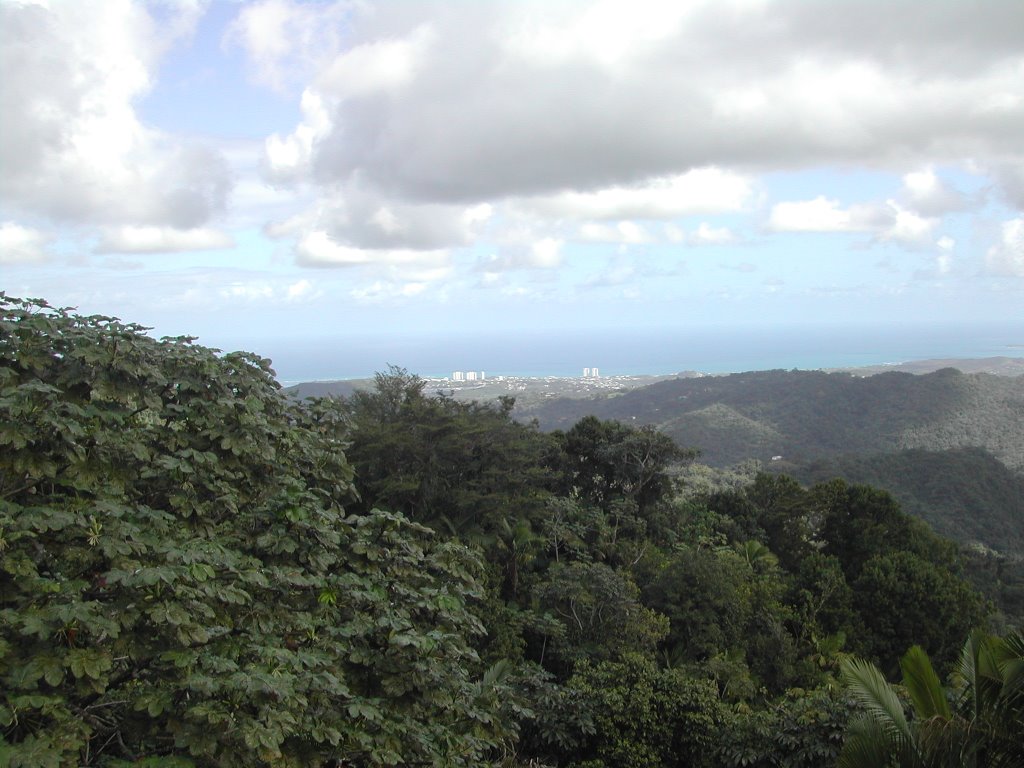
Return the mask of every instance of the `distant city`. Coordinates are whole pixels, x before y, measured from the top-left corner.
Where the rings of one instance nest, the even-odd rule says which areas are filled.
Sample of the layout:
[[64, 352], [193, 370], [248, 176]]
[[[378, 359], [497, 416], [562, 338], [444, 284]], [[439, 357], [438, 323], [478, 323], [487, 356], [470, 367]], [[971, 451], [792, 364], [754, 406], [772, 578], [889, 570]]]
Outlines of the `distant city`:
[[456, 382], [484, 380], [486, 379], [486, 375], [484, 371], [477, 372], [475, 371], [454, 371], [449, 379]]
[[[449, 378], [450, 381], [457, 382], [486, 381], [486, 373], [483, 371], [454, 371]], [[582, 371], [582, 378], [600, 378], [599, 367], [585, 367]], [[498, 377], [501, 381], [505, 377]]]

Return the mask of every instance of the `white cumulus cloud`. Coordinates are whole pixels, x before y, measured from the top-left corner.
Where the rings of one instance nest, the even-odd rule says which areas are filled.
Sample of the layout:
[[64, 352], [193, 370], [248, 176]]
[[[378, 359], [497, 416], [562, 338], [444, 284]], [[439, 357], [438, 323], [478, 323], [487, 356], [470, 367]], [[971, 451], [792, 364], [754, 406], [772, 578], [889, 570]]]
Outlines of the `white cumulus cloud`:
[[211, 149], [166, 135], [141, 122], [134, 103], [151, 89], [157, 65], [169, 46], [191, 29], [201, 10], [194, 2], [167, 6], [156, 20], [144, 6], [124, 0], [106, 0], [102, 3], [61, 2], [47, 5], [0, 3], [0, 70], [10, 74], [0, 92], [0, 114], [4, 114], [4, 139], [0, 144], [0, 201], [10, 210], [59, 222], [164, 226], [187, 229], [202, 226], [223, 209], [232, 182], [223, 158]]
[[321, 230], [328, 233], [335, 242], [361, 249], [392, 249], [433, 250], [469, 244], [480, 227], [487, 222], [491, 214], [491, 207], [485, 204], [470, 207], [444, 204], [412, 204], [397, 200], [389, 200], [354, 187], [346, 189], [325, 190], [318, 201], [311, 209], [288, 222], [270, 230], [285, 235], [290, 228], [299, 231]]
[[478, 262], [476, 270], [484, 272], [486, 276], [504, 272], [520, 270], [551, 270], [562, 265], [564, 240], [551, 237], [546, 237], [528, 244], [524, 243], [513, 244], [502, 247], [498, 253], [489, 255]]
[[968, 204], [963, 195], [950, 187], [938, 176], [933, 168], [929, 166], [921, 170], [908, 173], [903, 176], [903, 193], [909, 207], [919, 214], [935, 216], [962, 209]]
[[867, 13], [855, 3], [833, 3], [825, 13], [817, 3], [770, 0], [719, 0], [564, 3], [518, 0], [477, 3], [301, 3], [290, 0], [264, 0], [245, 6], [231, 37], [246, 49], [257, 77], [279, 89], [291, 76], [303, 113], [293, 128], [267, 139], [264, 157], [268, 180], [315, 191], [316, 209], [290, 225], [300, 263], [349, 263], [350, 257], [311, 260], [305, 237], [323, 231], [337, 247], [429, 251], [465, 246], [481, 238], [482, 227], [460, 221], [460, 212], [485, 204], [493, 211], [486, 223], [497, 253], [476, 263], [483, 271], [534, 268], [544, 263], [515, 230], [528, 227], [533, 241], [722, 244], [738, 240], [730, 229], [680, 220], [759, 209], [763, 173], [858, 166], [908, 170], [890, 199], [846, 206], [831, 191], [814, 199], [779, 201], [769, 212], [768, 229], [777, 232], [847, 232], [915, 248], [932, 248], [941, 216], [975, 204], [943, 178], [943, 168], [970, 164], [1004, 171], [995, 177], [1006, 196], [1015, 196], [1012, 168], [1024, 167], [1024, 102], [1019, 93], [1024, 51], [1010, 30], [1024, 25], [1024, 5], [988, 0], [980, 8], [945, 2], [923, 14], [913, 0], [893, 0], [882, 13]]
[[772, 230], [786, 232], [862, 232], [874, 230], [879, 223], [877, 213], [867, 206], [852, 207], [847, 209], [842, 208], [837, 200], [819, 196], [811, 200], [784, 202], [773, 205], [769, 220], [769, 226]]
[[297, 249], [300, 265], [318, 267], [354, 267], [358, 266], [399, 267], [407, 269], [447, 267], [450, 260], [448, 252], [443, 250], [423, 251], [408, 249], [364, 249], [336, 243], [326, 231], [312, 231], [302, 237], [298, 244]]
[[310, 4], [288, 0], [262, 0], [244, 5], [228, 31], [225, 41], [226, 46], [237, 45], [244, 50], [252, 65], [254, 78], [273, 89], [284, 92], [298, 80], [311, 77], [328, 63], [341, 46], [347, 18], [352, 4], [346, 1]]
[[123, 226], [104, 230], [96, 251], [103, 253], [160, 253], [222, 249], [234, 247], [234, 240], [230, 235], [216, 229], [208, 228], [177, 229], [172, 227], [146, 226]]
[[49, 258], [46, 248], [49, 238], [46, 234], [37, 230], [21, 226], [14, 222], [5, 222], [0, 225], [0, 263], [8, 264], [44, 262]]
[[956, 241], [948, 236], [942, 236], [936, 242], [936, 246], [938, 250], [936, 257], [936, 272], [940, 275], [948, 275], [952, 270]]
[[721, 245], [734, 242], [736, 239], [735, 235], [726, 227], [713, 227], [703, 221], [694, 232], [689, 237], [690, 242], [696, 244]]
[[748, 176], [712, 167], [696, 169], [677, 175], [647, 179], [642, 182], [627, 186], [618, 185], [587, 192], [570, 191], [551, 196], [539, 196], [516, 201], [516, 206], [529, 211], [550, 216], [596, 220], [633, 219], [664, 219], [699, 214], [741, 211], [749, 202], [753, 193], [753, 182]]
[[888, 200], [887, 205], [891, 219], [880, 233], [881, 239], [897, 241], [909, 245], [922, 246], [931, 242], [934, 230], [940, 221], [936, 218], [924, 217], [913, 211], [905, 209], [893, 200]]
[[1017, 218], [1001, 223], [1001, 240], [987, 251], [987, 263], [989, 270], [996, 274], [1017, 277], [1024, 277], [1024, 218]]
[[646, 228], [632, 221], [621, 221], [614, 225], [602, 222], [586, 222], [579, 227], [578, 235], [581, 240], [589, 242], [620, 243], [628, 245], [649, 243], [653, 240]]
[[864, 233], [870, 233], [884, 241], [895, 241], [908, 246], [923, 246], [931, 241], [933, 231], [940, 221], [936, 218], [924, 217], [902, 206], [894, 200], [888, 200], [883, 204], [856, 204], [845, 208], [836, 200], [819, 196], [811, 200], [776, 203], [772, 208], [768, 223], [769, 229], [779, 232]]
[[[290, 28], [337, 30], [343, 44], [314, 42], [313, 49], [331, 52], [306, 83], [327, 106], [329, 128], [317, 135], [310, 152], [310, 177], [325, 181], [359, 176], [364, 182], [398, 196], [434, 200], [485, 201], [624, 187], [701, 168], [784, 168], [859, 163], [919, 165], [963, 159], [1021, 159], [1020, 132], [1024, 106], [1019, 89], [1022, 55], [1017, 31], [1024, 23], [1021, 4], [988, 0], [981, 4], [942, 3], [922, 14], [919, 2], [895, 0], [883, 12], [867, 12], [857, 3], [832, 3], [825, 13], [818, 3], [726, 0], [697, 0], [687, 3], [554, 3], [526, 0], [461, 3], [349, 4], [341, 22], [336, 3], [308, 7], [276, 0], [255, 5], [275, 11], [277, 35], [260, 47], [266, 60], [285, 60], [301, 46], [282, 40]], [[570, 201], [603, 207], [605, 199]], [[613, 211], [609, 218], [639, 218]], [[364, 84], [354, 73], [365, 70]]]

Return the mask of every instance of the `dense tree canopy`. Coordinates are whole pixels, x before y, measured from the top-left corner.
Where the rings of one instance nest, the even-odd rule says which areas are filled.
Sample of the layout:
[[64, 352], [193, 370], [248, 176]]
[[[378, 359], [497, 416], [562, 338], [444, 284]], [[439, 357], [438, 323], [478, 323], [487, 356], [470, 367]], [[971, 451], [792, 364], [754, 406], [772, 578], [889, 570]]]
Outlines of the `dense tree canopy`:
[[385, 764], [419, 762], [474, 765], [497, 740], [484, 691], [471, 677], [476, 666], [467, 638], [483, 630], [467, 605], [476, 593], [477, 560], [467, 551], [390, 512], [348, 517], [341, 504], [352, 498], [352, 472], [341, 450], [343, 414], [328, 402], [301, 406], [282, 397], [266, 361], [242, 354], [221, 355], [183, 339], [152, 340], [137, 327], [100, 317], [81, 317], [36, 303], [4, 299], [0, 340], [0, 764], [15, 766], [114, 764], [113, 759], [187, 758], [203, 765], [314, 764], [331, 757]]
[[695, 456], [655, 429], [590, 418], [552, 435], [514, 420], [511, 399], [487, 405], [428, 395], [419, 377], [395, 367], [346, 399], [295, 401], [280, 392], [268, 362], [243, 353], [221, 354], [184, 338], [153, 340], [137, 326], [3, 297], [0, 324], [0, 766], [477, 765], [613, 768], [649, 766], [808, 766], [833, 764], [855, 703], [838, 686], [839, 668], [850, 651], [891, 672], [911, 644], [925, 648], [941, 674], [957, 665], [953, 641], [985, 622], [987, 605], [964, 579], [960, 553], [879, 490], [832, 480], [807, 488], [789, 478], [736, 471], [719, 485], [707, 472], [690, 488], [679, 487], [680, 468]]

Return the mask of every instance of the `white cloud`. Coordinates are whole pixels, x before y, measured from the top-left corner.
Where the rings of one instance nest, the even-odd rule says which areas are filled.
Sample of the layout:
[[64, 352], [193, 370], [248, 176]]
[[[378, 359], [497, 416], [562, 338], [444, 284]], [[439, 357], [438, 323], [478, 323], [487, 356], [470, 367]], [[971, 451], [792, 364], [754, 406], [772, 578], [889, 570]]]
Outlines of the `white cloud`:
[[275, 295], [274, 287], [267, 283], [256, 283], [252, 282], [246, 283], [238, 282], [226, 286], [220, 290], [220, 295], [225, 299], [252, 302], [268, 302], [274, 299]]
[[933, 231], [940, 221], [935, 218], [927, 218], [904, 208], [894, 201], [890, 199], [887, 204], [891, 218], [891, 222], [883, 228], [880, 235], [883, 240], [894, 240], [907, 245], [915, 245], [920, 246], [931, 242]]
[[516, 244], [503, 247], [500, 252], [481, 259], [477, 264], [476, 269], [485, 273], [485, 275], [518, 270], [550, 270], [558, 267], [562, 264], [564, 240], [546, 236], [527, 245]]
[[562, 260], [561, 250], [564, 243], [560, 240], [553, 238], [544, 238], [533, 245], [531, 249], [532, 261], [533, 265], [540, 268], [551, 268], [559, 266]]
[[218, 230], [209, 228], [177, 229], [170, 227], [146, 226], [125, 226], [104, 229], [100, 242], [95, 250], [101, 253], [164, 253], [182, 251], [193, 251], [223, 249], [234, 247], [234, 242], [231, 236]]
[[1024, 218], [1016, 218], [1002, 223], [1000, 242], [990, 248], [987, 253], [987, 265], [990, 271], [996, 274], [1008, 276], [1024, 277]]
[[238, 45], [243, 48], [253, 66], [255, 80], [279, 91], [285, 91], [297, 81], [311, 77], [326, 65], [341, 46], [347, 18], [352, 4], [348, 2], [332, 2], [309, 4], [287, 0], [263, 0], [247, 4], [243, 7], [228, 31], [224, 42], [227, 46]]
[[581, 240], [589, 242], [597, 242], [631, 244], [642, 244], [651, 242], [652, 238], [645, 228], [632, 221], [621, 221], [614, 225], [595, 222], [586, 222], [579, 227], [578, 235]]
[[377, 281], [369, 285], [351, 290], [350, 295], [355, 299], [363, 303], [375, 303], [386, 302], [391, 300], [409, 298], [421, 295], [427, 290], [429, 284], [422, 282], [414, 282], [398, 283], [383, 281]]
[[58, 222], [168, 226], [186, 229], [201, 226], [223, 209], [231, 181], [223, 157], [207, 148], [174, 139], [141, 123], [133, 104], [151, 89], [158, 60], [179, 37], [189, 34], [201, 10], [195, 2], [161, 6], [155, 19], [144, 6], [124, 0], [109, 0], [99, 4], [70, 2], [41, 5], [0, 4], [0, 70], [18, 75], [7, 78], [0, 92], [0, 114], [4, 114], [4, 140], [0, 144], [0, 199], [7, 208]]
[[229, 208], [221, 221], [223, 226], [235, 229], [261, 229], [269, 223], [284, 221], [313, 204], [315, 197], [307, 187], [297, 188], [268, 183], [260, 165], [263, 142], [258, 139], [226, 143], [226, 153], [234, 183], [229, 202]]
[[565, 192], [552, 196], [539, 196], [516, 201], [516, 207], [548, 216], [595, 220], [634, 219], [665, 219], [697, 214], [732, 212], [742, 210], [748, 203], [753, 193], [753, 182], [748, 176], [710, 167], [692, 170], [682, 174], [648, 179], [635, 185], [606, 187], [592, 192]]
[[[216, 296], [221, 301], [283, 306], [311, 302], [322, 297], [324, 292], [316, 288], [310, 280], [304, 279], [289, 283], [274, 279], [251, 278], [234, 280], [217, 289]], [[196, 301], [212, 302], [212, 296], [192, 291], [189, 295]]]
[[696, 244], [720, 245], [734, 242], [736, 238], [732, 232], [726, 227], [715, 228], [703, 221], [698, 227], [696, 231], [691, 234], [689, 238], [690, 242]]
[[938, 253], [936, 257], [936, 270], [939, 275], [946, 275], [951, 272], [953, 263], [953, 258], [956, 242], [954, 239], [948, 236], [942, 236], [936, 242]]
[[389, 39], [370, 42], [359, 45], [337, 56], [317, 78], [317, 90], [328, 93], [338, 100], [368, 95], [376, 92], [397, 90], [411, 82], [423, 58], [429, 54], [434, 35], [430, 25], [422, 25], [404, 39]]
[[421, 251], [406, 249], [383, 249], [377, 250], [357, 248], [337, 243], [325, 231], [312, 231], [301, 238], [296, 249], [299, 262], [303, 266], [326, 267], [351, 267], [355, 266], [398, 267], [405, 269], [448, 267], [450, 256], [445, 250]]
[[935, 172], [930, 166], [921, 170], [908, 173], [903, 176], [903, 196], [912, 210], [923, 215], [939, 215], [964, 208], [968, 204], [963, 195], [949, 187]]
[[1015, 160], [1004, 160], [994, 165], [992, 172], [1006, 201], [1018, 210], [1024, 212], [1024, 157], [1019, 157]]
[[512, 57], [548, 67], [585, 60], [609, 69], [620, 69], [652, 46], [676, 35], [690, 9], [685, 3], [664, 3], [660, 0], [639, 0], [626, 5], [616, 0], [602, 0], [568, 13], [563, 8], [542, 16], [530, 14], [516, 22], [504, 44], [506, 52]]
[[283, 137], [274, 133], [265, 140], [265, 160], [269, 178], [277, 183], [295, 182], [310, 172], [313, 153], [316, 143], [330, 134], [332, 125], [328, 110], [321, 96], [313, 90], [307, 89], [302, 92], [300, 104], [303, 121], [290, 135]]
[[50, 239], [46, 234], [34, 229], [23, 227], [14, 222], [4, 222], [0, 227], [0, 263], [6, 264], [43, 262], [49, 260], [49, 255], [46, 250], [46, 246]]
[[857, 232], [870, 231], [877, 225], [877, 221], [868, 208], [862, 206], [848, 209], [841, 208], [837, 200], [819, 196], [811, 200], [776, 203], [772, 208], [769, 220], [769, 228], [775, 231], [790, 232]]
[[[470, 244], [493, 215], [493, 207], [487, 203], [470, 206], [440, 204], [418, 204], [388, 199], [353, 185], [320, 189], [317, 199], [303, 211], [284, 220], [272, 222], [264, 228], [267, 235], [274, 238], [296, 238], [300, 262], [348, 264], [354, 259], [373, 261], [373, 255], [360, 256], [361, 251], [432, 252]], [[335, 250], [335, 255], [325, 259], [311, 254], [340, 248], [348, 248], [353, 254], [346, 256]]]
[[285, 292], [285, 300], [290, 303], [296, 303], [308, 301], [318, 298], [323, 295], [322, 291], [317, 289], [309, 279], [302, 279], [287, 286]]
[[914, 2], [895, 0], [883, 17], [843, 3], [823, 14], [811, 4], [755, 0], [700, 0], [675, 4], [646, 0], [628, 7], [608, 0], [584, 4], [494, 0], [486, 4], [324, 2], [315, 4], [267, 0], [246, 6], [231, 35], [249, 54], [257, 77], [273, 87], [301, 89], [301, 117], [292, 130], [267, 138], [264, 161], [268, 180], [312, 192], [316, 201], [304, 212], [266, 228], [272, 236], [294, 238], [300, 265], [365, 265], [396, 262], [389, 254], [431, 253], [473, 244], [486, 235], [497, 251], [473, 267], [486, 276], [514, 270], [552, 269], [563, 264], [564, 246], [537, 251], [540, 242], [728, 244], [738, 242], [736, 231], [704, 221], [695, 227], [682, 219], [756, 210], [762, 203], [758, 174], [847, 166], [910, 170], [890, 199], [847, 205], [826, 194], [813, 199], [778, 201], [768, 213], [770, 231], [860, 233], [869, 240], [916, 248], [933, 248], [940, 216], [973, 203], [947, 182], [942, 169], [974, 161], [979, 167], [1024, 168], [1024, 101], [1017, 97], [1024, 52], [1008, 28], [1024, 23], [1024, 10], [989, 4], [982, 12], [947, 3], [923, 17]]
[[939, 219], [924, 217], [904, 208], [894, 200], [889, 200], [884, 204], [857, 204], [843, 209], [837, 200], [819, 196], [811, 200], [776, 203], [771, 210], [768, 225], [771, 230], [781, 232], [872, 233], [881, 240], [891, 240], [906, 245], [921, 246], [930, 241]]
[[[1024, 23], [1024, 10], [1016, 3], [986, 3], [984, 9], [946, 2], [924, 14], [916, 2], [897, 0], [882, 13], [867, 13], [855, 3], [840, 3], [823, 14], [815, 3], [713, 1], [572, 4], [537, 2], [350, 4], [340, 20], [336, 4], [298, 7], [281, 1], [259, 4], [289, 12], [275, 27], [282, 31], [261, 47], [267, 60], [286, 61], [301, 45], [284, 40], [291, 25], [337, 31], [344, 45], [318, 43], [312, 47], [329, 52], [306, 82], [328, 105], [330, 128], [312, 143], [309, 177], [330, 183], [358, 175], [365, 184], [402, 198], [494, 202], [510, 197], [559, 196], [567, 189], [585, 195], [601, 189], [627, 189], [647, 178], [672, 178], [696, 168], [784, 168], [860, 163], [915, 166], [968, 159], [1019, 161], [1024, 102], [1018, 93], [1023, 59], [1015, 31]], [[606, 199], [569, 199], [570, 204], [605, 207]], [[613, 209], [610, 219], [643, 218]]]
[[[0, 5], [0, 70], [17, 73], [0, 91], [5, 133], [0, 148], [0, 220], [5, 263], [44, 258], [50, 230], [61, 244], [98, 242], [98, 252], [150, 253], [230, 247], [227, 231], [265, 225], [279, 256], [290, 248], [299, 266], [348, 268], [331, 276], [230, 281], [224, 300], [298, 302], [318, 296], [318, 285], [344, 284], [361, 301], [429, 295], [459, 270], [451, 285], [541, 283], [567, 291], [587, 278], [585, 256], [617, 250], [574, 243], [610, 243], [644, 258], [608, 267], [600, 279], [626, 285], [633, 270], [653, 287], [648, 269], [680, 257], [666, 242], [696, 246], [742, 242], [755, 212], [775, 232], [853, 233], [859, 245], [891, 244], [922, 249], [935, 274], [972, 274], [971, 263], [985, 259], [943, 233], [966, 242], [969, 222], [945, 215], [985, 202], [993, 218], [1020, 220], [1000, 207], [1024, 202], [1023, 5], [1010, 2], [944, 3], [924, 14], [916, 0], [893, 0], [882, 13], [867, 13], [855, 3], [835, 3], [824, 14], [814, 1], [714, 0], [560, 3], [543, 0], [492, 0], [482, 3], [262, 0], [238, 5], [223, 49], [248, 59], [253, 79], [276, 90], [300, 116], [258, 145], [243, 165], [220, 150], [158, 130], [143, 114], [166, 114], [160, 100], [184, 82], [182, 72], [199, 68], [205, 45], [177, 48], [188, 62], [167, 62], [167, 52], [193, 28], [206, 0]], [[1019, 275], [1019, 248], [1006, 233], [987, 255], [990, 270]], [[839, 193], [834, 168], [867, 168]], [[879, 198], [859, 190], [894, 174], [897, 182]], [[968, 182], [957, 172], [970, 162], [981, 172]], [[764, 203], [767, 185], [788, 195]], [[830, 270], [832, 259], [820, 258], [814, 269]], [[228, 202], [247, 214], [226, 216]], [[230, 62], [216, 77], [233, 75]]]

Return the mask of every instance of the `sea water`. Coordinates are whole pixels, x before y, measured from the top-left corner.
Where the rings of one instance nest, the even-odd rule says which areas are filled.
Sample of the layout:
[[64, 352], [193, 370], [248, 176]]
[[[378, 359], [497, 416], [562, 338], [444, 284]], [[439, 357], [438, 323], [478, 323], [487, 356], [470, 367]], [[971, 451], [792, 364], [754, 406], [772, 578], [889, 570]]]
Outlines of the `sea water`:
[[455, 371], [483, 371], [489, 376], [579, 376], [584, 368], [599, 368], [602, 375], [660, 375], [691, 371], [717, 373], [777, 369], [818, 369], [874, 365], [940, 358], [1024, 357], [1024, 325], [956, 327], [929, 326], [903, 327], [865, 325], [858, 327], [742, 327], [673, 329], [524, 332], [506, 331], [483, 334], [356, 336], [330, 338], [258, 341], [249, 348], [272, 360], [280, 382], [287, 384], [303, 381], [367, 378], [393, 364], [425, 377], [444, 377]]

